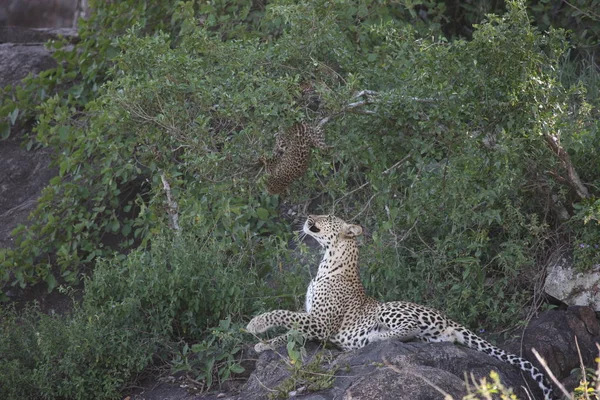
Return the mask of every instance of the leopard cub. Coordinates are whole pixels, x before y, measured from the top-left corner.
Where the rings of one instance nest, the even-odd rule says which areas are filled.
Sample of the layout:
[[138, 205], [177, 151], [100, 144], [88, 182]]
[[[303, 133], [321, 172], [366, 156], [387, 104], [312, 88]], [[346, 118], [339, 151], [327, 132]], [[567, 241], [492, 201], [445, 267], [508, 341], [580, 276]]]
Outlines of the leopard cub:
[[329, 149], [325, 142], [323, 132], [319, 127], [314, 127], [306, 123], [296, 123], [292, 127], [282, 134], [277, 135], [276, 141], [271, 158], [263, 161], [266, 167], [267, 176], [267, 188], [270, 194], [280, 194], [284, 193], [291, 183], [305, 174], [308, 168], [312, 148]]

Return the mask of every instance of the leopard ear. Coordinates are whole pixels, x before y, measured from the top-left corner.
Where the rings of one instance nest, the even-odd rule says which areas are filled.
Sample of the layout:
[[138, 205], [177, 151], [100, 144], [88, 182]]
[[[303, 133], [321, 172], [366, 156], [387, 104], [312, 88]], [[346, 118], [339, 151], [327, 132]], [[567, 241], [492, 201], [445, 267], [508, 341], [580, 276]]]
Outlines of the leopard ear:
[[362, 234], [362, 227], [358, 225], [346, 224], [342, 227], [342, 232], [341, 232], [344, 237], [350, 238], [354, 238]]

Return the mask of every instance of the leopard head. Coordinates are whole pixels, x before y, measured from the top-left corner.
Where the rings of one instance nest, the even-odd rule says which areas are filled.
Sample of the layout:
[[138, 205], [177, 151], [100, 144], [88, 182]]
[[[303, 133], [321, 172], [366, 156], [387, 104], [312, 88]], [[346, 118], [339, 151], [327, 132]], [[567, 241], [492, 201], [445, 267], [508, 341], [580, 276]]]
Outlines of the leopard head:
[[349, 224], [337, 217], [332, 215], [309, 215], [303, 227], [303, 232], [317, 240], [321, 246], [327, 248], [335, 246], [339, 240], [353, 240], [358, 236], [362, 234], [362, 228], [358, 225]]

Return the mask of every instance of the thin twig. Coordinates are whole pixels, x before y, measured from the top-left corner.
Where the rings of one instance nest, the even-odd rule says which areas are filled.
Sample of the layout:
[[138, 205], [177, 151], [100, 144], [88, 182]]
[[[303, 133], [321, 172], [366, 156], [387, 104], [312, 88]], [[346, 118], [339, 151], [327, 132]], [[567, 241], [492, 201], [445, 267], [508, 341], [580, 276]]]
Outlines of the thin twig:
[[[394, 237], [396, 238], [397, 243], [402, 242], [407, 238], [411, 231], [415, 227], [419, 220], [419, 218], [416, 218], [414, 222], [410, 228], [402, 235], [400, 239], [397, 238], [395, 234], [394, 233]], [[391, 232], [391, 229], [390, 230]]]
[[558, 379], [557, 379], [548, 366], [546, 361], [540, 355], [535, 348], [531, 348], [532, 352], [535, 356], [545, 371], [546, 372], [553, 382], [561, 391], [567, 398], [571, 399], [572, 397], [566, 389]]
[[359, 216], [370, 206], [370, 202], [372, 201], [374, 197], [376, 197], [378, 193], [374, 193], [369, 199], [365, 205], [361, 210], [361, 211], [351, 218], [351, 220], [355, 220]]
[[[586, 371], [582, 356], [578, 342], [577, 336], [575, 335], [574, 337], [577, 350], [580, 363], [581, 374], [582, 374], [583, 387], [587, 389], [588, 388], [588, 384], [587, 380]], [[585, 389], [584, 394], [586, 400], [590, 400], [589, 394], [588, 393]]]
[[400, 164], [404, 163], [411, 155], [411, 153], [409, 153], [409, 154], [393, 165], [382, 172], [383, 175], [390, 173], [393, 169], [397, 168]]
[[[370, 181], [366, 181], [358, 187], [345, 194], [334, 202], [334, 209], [337, 204], [343, 199], [360, 190], [370, 184]], [[411, 155], [410, 152], [409, 154], [393, 165], [382, 172], [382, 174], [387, 174], [399, 166], [407, 160]]]
[[338, 199], [334, 201], [333, 207], [334, 211], [336, 206], [340, 201], [365, 187], [370, 184], [369, 180], [358, 187], [345, 194], [341, 197]]
[[[363, 107], [372, 104], [376, 104], [381, 102], [377, 98], [381, 93], [371, 90], [362, 90], [354, 95], [353, 98], [358, 99], [363, 98], [361, 100], [350, 103], [343, 107], [340, 111], [322, 119], [318, 122], [317, 126], [321, 128], [335, 117], [346, 112], [350, 112], [358, 114], [375, 115], [378, 113], [373, 110], [363, 109]], [[439, 99], [433, 98], [422, 98], [410, 96], [399, 96], [401, 100], [406, 100], [414, 102], [429, 103], [439, 101]]]
[[582, 14], [593, 20], [597, 20], [600, 19], [600, 14], [593, 13], [592, 11], [588, 10], [585, 11], [568, 2], [567, 0], [562, 0], [564, 3], [578, 11]]

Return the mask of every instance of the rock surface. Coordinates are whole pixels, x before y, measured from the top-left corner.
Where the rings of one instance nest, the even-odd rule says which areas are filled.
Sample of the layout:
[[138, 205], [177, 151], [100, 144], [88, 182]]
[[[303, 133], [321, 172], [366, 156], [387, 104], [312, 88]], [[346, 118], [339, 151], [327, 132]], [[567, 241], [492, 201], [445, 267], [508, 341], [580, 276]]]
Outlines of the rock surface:
[[[23, 147], [24, 139], [21, 132], [14, 128], [10, 139], [0, 141], [0, 173], [0, 248], [9, 248], [14, 246], [10, 233], [18, 224], [26, 224], [28, 215], [35, 207], [42, 190], [57, 172], [55, 168], [50, 168], [50, 160], [51, 152], [47, 149], [40, 149], [28, 151]], [[0, 76], [0, 87], [19, 85], [22, 78], [30, 74], [37, 74], [44, 70], [54, 67], [56, 63], [47, 49], [40, 43], [56, 37], [56, 30], [36, 30], [13, 27], [3, 27], [0, 31]], [[66, 31], [62, 30], [58, 33], [73, 37], [74, 31]], [[28, 40], [35, 40], [37, 43], [27, 43]], [[6, 43], [9, 39], [16, 43]]]
[[73, 27], [75, 15], [81, 6], [81, 0], [2, 0], [2, 7], [0, 7], [0, 25], [38, 27]]
[[[332, 388], [312, 394], [306, 394], [300, 398], [313, 400], [322, 399], [387, 399], [410, 400], [443, 399], [444, 395], [439, 390], [449, 394], [456, 398], [462, 398], [467, 393], [464, 381], [464, 374], [467, 370], [478, 380], [489, 375], [490, 370], [496, 370], [507, 385], [518, 388], [522, 383], [519, 371], [477, 351], [447, 343], [426, 344], [422, 343], [404, 343], [397, 341], [387, 341], [373, 344], [352, 352], [340, 353], [330, 366], [339, 368]], [[238, 399], [260, 400], [264, 398], [290, 375], [279, 355], [270, 354], [259, 358], [256, 370], [242, 390]]]
[[[528, 376], [524, 379], [519, 369], [482, 353], [461, 346], [448, 343], [404, 343], [392, 340], [371, 344], [359, 350], [345, 352], [321, 348], [315, 343], [307, 344], [308, 363], [317, 352], [321, 352], [323, 372], [335, 371], [335, 378], [330, 388], [311, 393], [301, 386], [291, 391], [292, 398], [308, 400], [331, 400], [335, 399], [354, 400], [429, 400], [445, 398], [438, 389], [459, 399], [466, 394], [465, 374], [471, 374], [477, 380], [488, 376], [491, 370], [497, 371], [503, 383], [514, 390], [519, 399], [542, 399], [538, 386]], [[570, 370], [580, 365], [574, 338], [576, 335], [586, 366], [593, 366], [593, 360], [599, 354], [595, 344], [600, 342], [600, 327], [594, 311], [588, 307], [570, 307], [565, 310], [556, 310], [543, 313], [528, 326], [521, 341], [501, 347], [516, 354], [523, 348], [523, 356], [539, 366], [530, 349], [534, 346], [547, 362], [555, 375], [572, 391], [578, 381], [578, 376], [569, 376]], [[283, 348], [278, 353], [268, 351], [250, 358], [257, 358], [254, 366], [246, 366], [250, 376], [246, 383], [229, 392], [200, 395], [184, 394], [179, 386], [170, 391], [164, 384], [158, 387], [160, 395], [156, 397], [151, 389], [132, 397], [132, 400], [174, 400], [179, 398], [189, 400], [210, 400], [218, 398], [229, 400], [253, 400], [266, 399], [280, 389], [283, 382], [291, 376], [290, 370], [281, 354], [287, 354]], [[525, 391], [531, 391], [531, 398]]]
[[48, 183], [51, 178], [56, 175], [56, 169], [49, 168], [50, 160], [50, 152], [47, 148], [28, 152], [22, 147], [20, 138], [12, 138], [5, 141], [0, 142], [0, 168], [3, 172], [0, 176], [0, 248], [12, 248], [15, 242], [9, 233], [19, 224], [26, 224], [28, 216], [35, 207], [42, 190]]
[[0, 87], [17, 84], [19, 81], [30, 73], [37, 74], [42, 71], [55, 67], [57, 64], [43, 44], [22, 44], [4, 43], [0, 45], [0, 71], [2, 71], [0, 75]]
[[13, 86], [18, 85], [23, 78], [30, 74], [36, 75], [45, 70], [52, 68], [56, 66], [56, 61], [52, 58], [51, 53], [44, 45], [48, 40], [55, 39], [61, 36], [67, 37], [72, 41], [76, 41], [76, 31], [72, 29], [31, 29], [16, 27], [0, 27], [0, 87]]
[[566, 255], [559, 255], [556, 259], [548, 268], [548, 273], [544, 287], [545, 292], [550, 295], [568, 305], [583, 306], [591, 306], [596, 311], [600, 311], [600, 265], [595, 265], [588, 271], [583, 272], [577, 271], [573, 268], [572, 258]]
[[0, 43], [24, 43], [28, 44], [37, 43], [44, 43], [52, 39], [57, 39], [61, 37], [65, 37], [73, 41], [77, 40], [77, 30], [73, 28], [35, 28], [37, 29], [15, 26], [0, 26]]
[[523, 357], [535, 361], [535, 357], [531, 351], [534, 347], [544, 358], [555, 375], [561, 380], [567, 378], [572, 370], [580, 366], [575, 337], [581, 351], [584, 363], [589, 366], [594, 366], [594, 359], [599, 356], [596, 344], [600, 342], [600, 325], [593, 308], [580, 306], [573, 306], [563, 310], [556, 310], [543, 313], [529, 324], [525, 330], [522, 340], [505, 346], [506, 350], [510, 351], [516, 354], [521, 354], [521, 348]]

